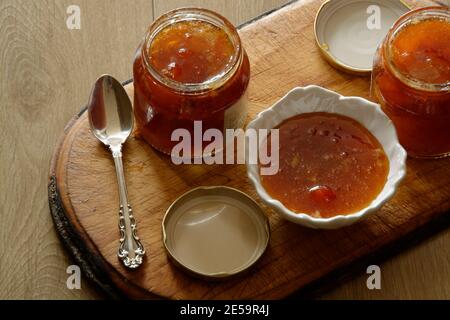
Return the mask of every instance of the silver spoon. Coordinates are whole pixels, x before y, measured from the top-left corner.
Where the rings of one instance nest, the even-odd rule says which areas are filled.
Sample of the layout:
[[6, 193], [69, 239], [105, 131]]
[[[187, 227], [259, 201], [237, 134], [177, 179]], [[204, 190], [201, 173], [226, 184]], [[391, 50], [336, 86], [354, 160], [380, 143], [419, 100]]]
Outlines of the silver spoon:
[[120, 207], [119, 214], [120, 245], [118, 251], [118, 256], [126, 267], [134, 269], [141, 265], [145, 251], [136, 232], [136, 224], [131, 206], [128, 201], [122, 159], [122, 145], [133, 130], [133, 113], [130, 99], [122, 85], [110, 75], [103, 75], [95, 82], [88, 105], [88, 112], [91, 129], [96, 138], [111, 149], [114, 160], [119, 188]]

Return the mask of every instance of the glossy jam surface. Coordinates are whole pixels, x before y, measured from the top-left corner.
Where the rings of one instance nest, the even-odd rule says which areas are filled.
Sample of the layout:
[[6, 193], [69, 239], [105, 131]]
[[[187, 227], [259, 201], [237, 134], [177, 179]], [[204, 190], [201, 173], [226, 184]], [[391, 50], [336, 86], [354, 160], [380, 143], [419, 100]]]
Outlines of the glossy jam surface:
[[[246, 93], [250, 76], [250, 64], [244, 49], [238, 50], [240, 44], [233, 43], [227, 33], [233, 33], [238, 39], [237, 30], [228, 25], [228, 32], [207, 22], [188, 20], [174, 23], [161, 30], [149, 43], [145, 43], [138, 49], [133, 66], [134, 84], [134, 110], [138, 134], [147, 142], [160, 151], [169, 154], [178, 141], [171, 141], [172, 133], [178, 129], [185, 129], [194, 137], [194, 121], [202, 121], [202, 132], [210, 129], [223, 129], [243, 127], [246, 115]], [[187, 92], [163, 82], [148, 69], [147, 61], [161, 77], [180, 83], [203, 84], [209, 80], [212, 84], [206, 89], [193, 92]], [[232, 71], [223, 76], [224, 71], [232, 67]], [[217, 83], [215, 78], [220, 78]]]
[[148, 51], [148, 55], [152, 65], [161, 75], [176, 81], [184, 83], [203, 83], [224, 72], [230, 68], [235, 53], [235, 49], [227, 33], [222, 29], [208, 22], [195, 21], [183, 21], [172, 24], [160, 31], [153, 41]]
[[382, 190], [386, 182], [389, 170], [389, 162], [380, 143], [369, 131], [358, 122], [350, 118], [340, 115], [325, 113], [311, 113], [300, 115], [287, 120], [278, 126], [280, 139], [279, 172], [274, 176], [261, 176], [262, 183], [267, 192], [274, 198], [280, 201], [289, 209], [295, 212], [305, 213], [317, 218], [328, 218], [338, 215], [345, 215], [354, 213], [368, 206], [378, 195]]
[[[410, 156], [430, 158], [435, 158], [450, 155], [450, 93], [449, 89], [450, 83], [450, 22], [442, 19], [427, 19], [415, 23], [411, 23], [398, 30], [392, 42], [386, 41], [376, 55], [373, 74], [372, 93], [373, 97], [377, 99], [384, 111], [391, 119], [396, 127], [400, 142], [405, 148]], [[429, 89], [429, 85], [439, 85], [442, 89]], [[411, 79], [416, 85], [405, 79]], [[390, 51], [390, 55], [385, 54]]]
[[408, 25], [403, 29], [399, 31], [392, 44], [393, 62], [399, 71], [412, 78], [426, 83], [435, 84], [439, 84], [450, 83], [450, 23], [440, 19], [430, 19], [417, 23]]

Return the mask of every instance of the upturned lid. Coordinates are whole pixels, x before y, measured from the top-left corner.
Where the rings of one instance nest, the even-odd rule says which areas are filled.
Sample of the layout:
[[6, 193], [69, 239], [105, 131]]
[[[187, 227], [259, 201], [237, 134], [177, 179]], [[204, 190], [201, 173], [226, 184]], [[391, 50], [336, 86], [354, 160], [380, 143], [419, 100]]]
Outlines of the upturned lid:
[[410, 10], [408, 6], [403, 2], [399, 0], [328, 0], [322, 5], [317, 14], [314, 27], [316, 40], [317, 44], [326, 60], [334, 67], [353, 74], [362, 75], [366, 75], [371, 74], [374, 55], [377, 48], [395, 22], [404, 14]]
[[216, 279], [229, 277], [245, 271], [255, 264], [266, 250], [270, 236], [268, 219], [258, 204], [243, 192], [227, 187], [202, 187], [193, 190], [183, 195], [175, 201], [167, 211], [162, 223], [163, 237], [164, 244], [169, 255], [176, 264], [190, 273], [203, 278]]

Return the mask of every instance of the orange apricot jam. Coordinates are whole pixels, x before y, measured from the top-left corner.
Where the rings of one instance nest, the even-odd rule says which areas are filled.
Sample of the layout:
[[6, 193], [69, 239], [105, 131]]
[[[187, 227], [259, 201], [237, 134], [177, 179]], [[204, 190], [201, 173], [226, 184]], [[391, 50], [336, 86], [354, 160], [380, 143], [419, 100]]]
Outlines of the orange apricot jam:
[[[285, 121], [278, 126], [280, 147], [279, 156], [279, 172], [272, 176], [261, 176], [261, 182], [266, 191], [290, 210], [300, 213], [304, 213], [316, 218], [328, 218], [340, 215], [348, 215], [364, 209], [380, 194], [387, 180], [389, 169], [389, 161], [379, 141], [362, 125], [357, 121], [348, 117], [336, 114], [319, 112], [298, 115]], [[269, 135], [268, 141], [269, 145], [271, 140]]]
[[415, 10], [403, 16], [393, 27], [380, 47], [375, 58], [372, 79], [372, 94], [380, 103], [384, 111], [391, 119], [396, 127], [400, 142], [405, 148], [410, 156], [429, 158], [438, 158], [450, 155], [450, 10], [442, 7], [432, 7]]
[[151, 145], [164, 153], [169, 154], [178, 141], [172, 141], [172, 133], [177, 129], [187, 129], [194, 137], [194, 121], [201, 121], [203, 132], [209, 129], [218, 129], [222, 132], [226, 129], [234, 129], [243, 127], [246, 118], [247, 90], [250, 73], [249, 61], [236, 30], [225, 18], [209, 10], [184, 8], [170, 12], [158, 19], [150, 28], [142, 45], [138, 48], [133, 68], [134, 80], [134, 109], [138, 134]]
[[181, 83], [202, 83], [209, 80], [213, 77], [221, 74], [227, 70], [232, 62], [235, 51], [234, 47], [226, 32], [213, 24], [203, 21], [181, 21], [166, 27], [157, 34], [147, 51], [150, 61], [157, 72], [166, 77]]

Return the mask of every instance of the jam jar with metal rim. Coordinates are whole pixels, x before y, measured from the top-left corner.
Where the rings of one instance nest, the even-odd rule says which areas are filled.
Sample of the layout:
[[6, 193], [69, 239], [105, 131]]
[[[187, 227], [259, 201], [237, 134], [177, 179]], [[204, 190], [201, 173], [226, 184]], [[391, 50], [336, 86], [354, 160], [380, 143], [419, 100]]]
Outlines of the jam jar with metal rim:
[[[134, 109], [138, 135], [159, 151], [169, 154], [178, 141], [172, 135], [179, 128], [192, 135], [192, 148], [198, 148], [199, 144], [193, 142], [194, 138], [210, 129], [216, 129], [223, 133], [227, 129], [235, 129], [244, 127], [247, 113], [247, 91], [250, 75], [250, 67], [249, 60], [236, 29], [227, 19], [208, 9], [184, 8], [172, 11], [158, 18], [150, 27], [136, 54], [133, 67], [134, 85]], [[202, 151], [207, 143], [202, 140], [200, 144]], [[200, 150], [196, 150], [191, 154], [196, 154]], [[182, 157], [190, 157], [184, 153]]]
[[401, 17], [393, 26], [380, 46], [375, 57], [372, 78], [372, 96], [379, 101], [384, 111], [390, 118], [396, 127], [400, 142], [412, 157], [425, 158], [442, 158], [450, 155], [450, 9], [443, 7], [428, 7], [414, 10]]

